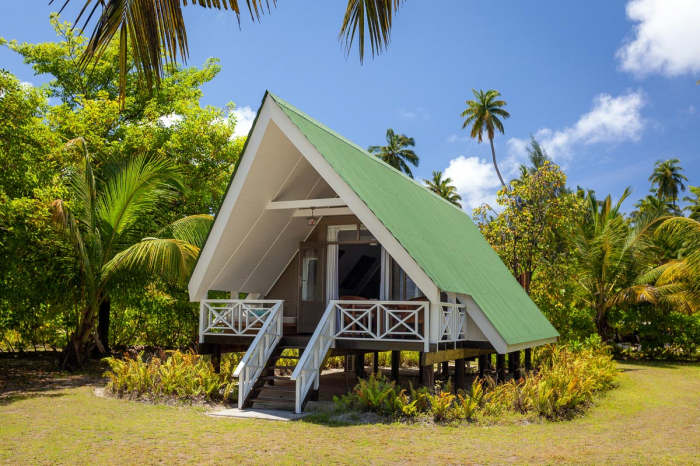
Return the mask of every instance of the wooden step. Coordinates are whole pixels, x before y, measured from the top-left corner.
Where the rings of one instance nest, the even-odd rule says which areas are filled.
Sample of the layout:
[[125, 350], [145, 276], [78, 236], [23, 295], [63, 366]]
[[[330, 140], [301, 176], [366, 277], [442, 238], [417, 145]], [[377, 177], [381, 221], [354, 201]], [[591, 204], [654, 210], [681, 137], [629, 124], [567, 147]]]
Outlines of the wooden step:
[[278, 359], [300, 359], [300, 356], [285, 356], [279, 355], [281, 356], [274, 356], [270, 357], [271, 360]]
[[262, 376], [258, 378], [261, 380], [290, 380], [292, 379], [288, 376]]
[[282, 403], [286, 404], [295, 403], [295, 400], [293, 399], [271, 398], [269, 397], [256, 397], [258, 398], [253, 398], [249, 400], [249, 401], [253, 403], [257, 402], [274, 403]]
[[296, 393], [296, 388], [281, 387], [277, 386], [272, 386], [266, 385], [258, 389], [262, 392], [273, 391], [271, 392], [290, 393]]
[[288, 370], [292, 370], [292, 371], [296, 368], [296, 364], [295, 366], [268, 366], [267, 369], [275, 369]]

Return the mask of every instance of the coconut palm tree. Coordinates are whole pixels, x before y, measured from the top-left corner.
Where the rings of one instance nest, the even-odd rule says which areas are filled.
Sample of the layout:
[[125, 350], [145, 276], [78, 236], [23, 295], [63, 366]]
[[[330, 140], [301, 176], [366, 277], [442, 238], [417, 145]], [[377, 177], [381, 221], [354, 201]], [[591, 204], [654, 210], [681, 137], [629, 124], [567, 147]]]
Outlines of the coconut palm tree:
[[423, 180], [427, 187], [432, 191], [453, 204], [461, 208], [462, 207], [460, 202], [462, 199], [458, 193], [456, 187], [450, 184], [454, 181], [450, 178], [442, 178], [443, 173], [440, 171], [433, 171], [433, 180]]
[[470, 136], [481, 143], [485, 132], [490, 142], [494, 166], [500, 181], [504, 188], [507, 187], [497, 165], [495, 149], [493, 143], [496, 129], [504, 135], [504, 128], [502, 120], [509, 118], [510, 114], [503, 108], [508, 104], [504, 101], [499, 99], [501, 96], [500, 92], [492, 89], [486, 92], [482, 90], [478, 91], [471, 89], [476, 99], [466, 101], [467, 109], [461, 113], [461, 117], [466, 118], [462, 126], [463, 129], [470, 125]]
[[613, 307], [644, 303], [656, 303], [658, 299], [658, 291], [649, 282], [639, 279], [652, 268], [657, 257], [653, 241], [653, 229], [660, 218], [652, 215], [644, 216], [630, 226], [620, 211], [621, 203], [632, 193], [628, 187], [614, 206], [609, 195], [602, 201], [598, 201], [594, 194], [589, 192], [586, 198], [588, 212], [579, 223], [575, 233], [571, 240], [578, 256], [575, 284], [575, 300], [594, 311], [594, 320], [598, 333], [604, 341], [610, 339], [612, 335], [608, 319], [609, 312]]
[[416, 146], [414, 138], [410, 138], [403, 134], [396, 134], [393, 129], [389, 128], [386, 133], [387, 146], [370, 146], [367, 150], [389, 165], [413, 178], [409, 163], [416, 167], [419, 165], [419, 158], [412, 149], [407, 148]]
[[[131, 53], [141, 77], [148, 89], [159, 84], [166, 63], [180, 58], [185, 63], [189, 55], [187, 35], [182, 7], [189, 3], [185, 0], [77, 0], [82, 7], [76, 21], [86, 18], [82, 28], [86, 29], [92, 18], [96, 16], [97, 20], [81, 62], [85, 68], [93, 60], [98, 59], [110, 42], [118, 36], [120, 43], [120, 95], [124, 98], [128, 66], [127, 54]], [[393, 17], [405, 0], [347, 0], [347, 6], [338, 38], [343, 42], [346, 54], [350, 52], [353, 42], [357, 36], [360, 61], [364, 59], [366, 33], [369, 37], [369, 48], [373, 56], [382, 52], [389, 44]], [[253, 21], [259, 20], [266, 10], [270, 13], [270, 4], [275, 5], [277, 0], [209, 0], [190, 3], [206, 8], [233, 10], [240, 24], [241, 11], [240, 3], [244, 3]], [[62, 11], [72, 0], [63, 0]], [[94, 15], [101, 6], [101, 13]]]
[[136, 157], [125, 163], [109, 165], [103, 182], [95, 179], [90, 155], [83, 139], [70, 141], [68, 147], [80, 150], [81, 163], [69, 176], [69, 186], [72, 197], [71, 201], [56, 200], [53, 204], [53, 219], [66, 231], [73, 246], [80, 270], [80, 299], [75, 327], [61, 358], [60, 368], [73, 370], [82, 366], [95, 346], [101, 353], [106, 350], [96, 330], [98, 312], [108, 306], [110, 287], [118, 277], [134, 267], [156, 273], [168, 282], [183, 283], [189, 275], [213, 219], [210, 215], [191, 216], [176, 221], [160, 231], [155, 236], [149, 237], [143, 227], [153, 216], [163, 212], [183, 189], [182, 175], [174, 164], [169, 161], [156, 158]]
[[649, 273], [645, 280], [655, 284], [660, 296], [659, 303], [664, 309], [692, 314], [700, 311], [700, 222], [692, 218], [674, 217], [663, 222], [656, 232], [656, 236], [662, 239], [672, 247], [679, 251], [679, 258], [667, 262]]
[[691, 196], [684, 197], [684, 201], [690, 204], [683, 209], [689, 211], [689, 217], [695, 220], [700, 221], [700, 187], [688, 186], [691, 193]]
[[682, 181], [688, 181], [687, 177], [682, 174], [683, 170], [678, 164], [679, 159], [670, 159], [662, 162], [661, 159], [655, 163], [655, 167], [653, 172], [649, 179], [652, 183], [652, 191], [656, 185], [656, 194], [659, 199], [667, 198], [671, 198], [674, 211], [676, 206], [676, 200], [680, 191], [685, 191], [686, 188]]

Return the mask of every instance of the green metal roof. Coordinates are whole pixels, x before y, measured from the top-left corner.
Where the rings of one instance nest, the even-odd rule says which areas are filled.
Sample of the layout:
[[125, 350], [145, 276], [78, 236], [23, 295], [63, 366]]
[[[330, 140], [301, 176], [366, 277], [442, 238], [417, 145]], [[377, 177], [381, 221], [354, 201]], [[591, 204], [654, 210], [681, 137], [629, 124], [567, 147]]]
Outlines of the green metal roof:
[[349, 186], [394, 236], [441, 291], [470, 295], [485, 314], [509, 346], [513, 345], [558, 337], [558, 333], [511, 274], [466, 212], [438, 196], [419, 183], [381, 161], [358, 146], [274, 95], [269, 94], [285, 113]]

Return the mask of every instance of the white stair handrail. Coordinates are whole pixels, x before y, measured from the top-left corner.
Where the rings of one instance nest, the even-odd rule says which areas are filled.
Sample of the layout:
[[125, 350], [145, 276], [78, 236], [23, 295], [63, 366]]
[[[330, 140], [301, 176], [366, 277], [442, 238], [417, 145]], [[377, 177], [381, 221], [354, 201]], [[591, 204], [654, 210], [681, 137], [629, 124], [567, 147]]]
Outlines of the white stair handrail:
[[329, 304], [308, 344], [297, 364], [296, 368], [290, 378], [296, 382], [296, 394], [295, 413], [301, 413], [303, 403], [311, 388], [318, 389], [320, 380], [320, 375], [324, 361], [328, 352], [332, 347], [335, 337], [335, 312], [336, 304], [332, 300]]
[[239, 380], [238, 389], [238, 408], [241, 409], [263, 370], [265, 369], [269, 358], [282, 337], [283, 333], [283, 301], [275, 301], [275, 303], [250, 346], [234, 371], [233, 376]]

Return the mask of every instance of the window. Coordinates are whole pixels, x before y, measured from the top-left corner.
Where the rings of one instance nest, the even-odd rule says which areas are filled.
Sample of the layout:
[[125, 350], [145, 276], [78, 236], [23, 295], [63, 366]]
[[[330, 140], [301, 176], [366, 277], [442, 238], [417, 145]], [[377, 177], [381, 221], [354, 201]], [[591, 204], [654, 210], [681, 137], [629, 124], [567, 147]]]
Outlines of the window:
[[391, 299], [398, 301], [407, 301], [416, 298], [423, 297], [424, 295], [413, 281], [408, 275], [396, 262], [392, 260], [392, 268]]
[[302, 261], [302, 288], [301, 292], [302, 296], [302, 301], [320, 301], [319, 272], [319, 255], [317, 249], [305, 249]]

